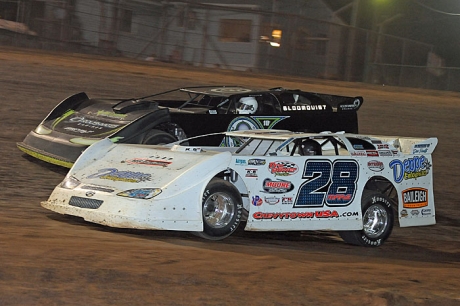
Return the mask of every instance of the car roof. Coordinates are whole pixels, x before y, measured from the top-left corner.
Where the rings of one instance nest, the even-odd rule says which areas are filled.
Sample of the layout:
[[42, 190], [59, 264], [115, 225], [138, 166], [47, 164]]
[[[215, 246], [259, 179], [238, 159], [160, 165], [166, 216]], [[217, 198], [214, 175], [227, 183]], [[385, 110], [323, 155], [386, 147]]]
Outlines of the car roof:
[[287, 89], [279, 87], [275, 88], [267, 89], [259, 89], [249, 88], [241, 86], [235, 85], [222, 85], [220, 86], [203, 86], [183, 87], [178, 89], [179, 91], [196, 94], [200, 94], [214, 96], [223, 96], [228, 97], [233, 95], [246, 94], [258, 94], [269, 93], [292, 92], [306, 92], [298, 89]]
[[198, 86], [196, 87], [183, 87], [178, 90], [189, 93], [200, 94], [214, 96], [230, 96], [236, 94], [240, 94], [253, 92], [257, 90], [247, 88], [240, 86]]

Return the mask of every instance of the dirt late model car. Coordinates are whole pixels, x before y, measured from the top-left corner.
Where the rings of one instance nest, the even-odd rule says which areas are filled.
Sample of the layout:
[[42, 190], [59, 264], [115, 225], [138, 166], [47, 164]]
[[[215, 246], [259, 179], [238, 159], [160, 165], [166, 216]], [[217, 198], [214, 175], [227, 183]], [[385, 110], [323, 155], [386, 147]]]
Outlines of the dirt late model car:
[[[59, 213], [82, 217], [87, 221], [120, 228], [191, 231], [202, 237], [213, 240], [223, 239], [233, 233], [243, 220], [247, 231], [288, 231], [329, 230], [338, 231], [346, 243], [367, 246], [379, 246], [390, 236], [394, 222], [394, 215], [398, 216], [400, 227], [435, 225], [435, 212], [432, 177], [432, 153], [437, 144], [437, 138], [420, 138], [373, 136], [341, 133], [327, 133], [313, 134], [279, 131], [254, 130], [229, 132], [202, 136], [186, 140], [185, 145], [178, 143], [164, 145], [114, 144], [108, 139], [95, 143], [81, 155], [61, 184], [56, 187], [47, 201], [40, 203], [43, 207]], [[221, 137], [236, 138], [241, 147], [220, 147]], [[205, 139], [209, 146], [201, 146]]]
[[[241, 87], [229, 86], [217, 87], [192, 87], [176, 89], [140, 98], [111, 100], [107, 99], [91, 99], [83, 92], [67, 98], [57, 105], [37, 127], [27, 135], [23, 141], [17, 144], [19, 149], [28, 154], [45, 161], [70, 168], [81, 152], [91, 144], [108, 136], [113, 142], [144, 144], [162, 144], [169, 143], [189, 137], [210, 133], [246, 129], [287, 129], [295, 131], [319, 132], [324, 130], [335, 131], [358, 132], [357, 111], [363, 103], [362, 97], [349, 97], [278, 88], [267, 90], [253, 90]], [[234, 145], [223, 143], [224, 146]]]

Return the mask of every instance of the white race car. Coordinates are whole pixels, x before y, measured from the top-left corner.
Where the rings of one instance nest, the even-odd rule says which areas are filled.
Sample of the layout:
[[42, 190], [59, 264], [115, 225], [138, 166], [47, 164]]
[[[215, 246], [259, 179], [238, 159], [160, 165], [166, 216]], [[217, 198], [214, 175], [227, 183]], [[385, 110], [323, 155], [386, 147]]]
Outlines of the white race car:
[[[218, 240], [231, 235], [243, 220], [247, 231], [287, 231], [330, 230], [337, 231], [346, 243], [365, 246], [379, 246], [390, 236], [396, 212], [401, 227], [435, 225], [435, 212], [432, 173], [432, 153], [437, 144], [437, 138], [414, 138], [394, 136], [377, 136], [327, 132], [316, 134], [299, 133], [277, 130], [248, 130], [204, 135], [167, 145], [115, 144], [106, 139], [93, 144], [80, 156], [61, 184], [56, 187], [48, 200], [40, 205], [58, 213], [82, 217], [87, 221], [114, 227], [144, 229], [189, 231], [207, 239]], [[240, 147], [221, 147], [224, 138]]]

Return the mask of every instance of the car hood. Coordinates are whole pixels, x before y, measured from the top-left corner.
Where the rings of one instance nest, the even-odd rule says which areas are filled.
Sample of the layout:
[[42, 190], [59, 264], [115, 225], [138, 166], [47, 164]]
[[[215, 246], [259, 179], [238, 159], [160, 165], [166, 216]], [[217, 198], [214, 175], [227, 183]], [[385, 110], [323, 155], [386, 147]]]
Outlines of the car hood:
[[152, 110], [139, 110], [127, 113], [116, 113], [113, 109], [114, 102], [103, 100], [92, 100], [90, 99], [87, 106], [76, 109], [69, 109], [60, 116], [52, 120], [48, 120], [43, 123], [44, 126], [52, 130], [62, 133], [75, 136], [90, 138], [102, 138], [114, 133], [128, 124], [147, 114]]
[[91, 146], [81, 155], [72, 168], [69, 173], [86, 185], [106, 187], [116, 190], [123, 190], [145, 188], [162, 188], [164, 196], [176, 193], [207, 181], [220, 171], [227, 169], [232, 157], [230, 152], [205, 151], [198, 148], [187, 152], [185, 147], [175, 146], [171, 147], [124, 144], [112, 144], [107, 138]]

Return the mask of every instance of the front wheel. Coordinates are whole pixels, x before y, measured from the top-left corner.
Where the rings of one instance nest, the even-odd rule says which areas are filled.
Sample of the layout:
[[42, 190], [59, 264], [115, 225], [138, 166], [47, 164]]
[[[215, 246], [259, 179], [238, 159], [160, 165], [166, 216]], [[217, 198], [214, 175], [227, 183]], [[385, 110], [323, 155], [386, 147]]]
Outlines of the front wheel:
[[238, 227], [241, 221], [243, 210], [242, 200], [238, 190], [231, 183], [219, 178], [213, 178], [208, 184], [203, 194], [202, 199], [203, 232], [194, 232], [195, 235], [211, 240], [221, 240], [231, 235]]
[[374, 247], [382, 245], [384, 242], [390, 235], [392, 231], [394, 223], [394, 213], [391, 206], [390, 200], [384, 195], [378, 192], [364, 191], [362, 199], [362, 213], [363, 229], [354, 231], [340, 231], [339, 234], [343, 240], [347, 243], [355, 245]]
[[152, 129], [154, 130], [151, 130], [147, 133], [146, 134], [143, 139], [142, 144], [154, 145], [158, 145], [171, 143], [176, 141], [176, 138], [172, 135], [168, 133], [161, 130], [156, 129]]

